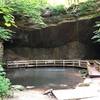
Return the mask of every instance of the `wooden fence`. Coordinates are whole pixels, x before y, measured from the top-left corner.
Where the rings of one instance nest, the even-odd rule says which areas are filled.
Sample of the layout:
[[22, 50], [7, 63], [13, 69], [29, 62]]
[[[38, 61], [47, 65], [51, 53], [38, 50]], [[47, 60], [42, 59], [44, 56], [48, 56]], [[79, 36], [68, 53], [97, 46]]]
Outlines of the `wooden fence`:
[[7, 68], [23, 68], [38, 67], [42, 67], [49, 66], [47, 67], [51, 66], [49, 67], [56, 66], [60, 66], [58, 67], [62, 66], [60, 67], [74, 66], [79, 67], [86, 68], [87, 66], [88, 61], [86, 60], [20, 60], [18, 61], [7, 61]]

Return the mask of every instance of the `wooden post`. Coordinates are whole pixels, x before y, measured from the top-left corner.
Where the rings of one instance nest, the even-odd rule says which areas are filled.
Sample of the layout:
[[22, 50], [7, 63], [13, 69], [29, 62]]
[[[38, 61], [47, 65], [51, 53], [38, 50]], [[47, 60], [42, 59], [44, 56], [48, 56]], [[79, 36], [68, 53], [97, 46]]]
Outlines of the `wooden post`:
[[79, 66], [81, 66], [81, 61], [79, 59]]
[[65, 61], [63, 59], [63, 68], [65, 65]]

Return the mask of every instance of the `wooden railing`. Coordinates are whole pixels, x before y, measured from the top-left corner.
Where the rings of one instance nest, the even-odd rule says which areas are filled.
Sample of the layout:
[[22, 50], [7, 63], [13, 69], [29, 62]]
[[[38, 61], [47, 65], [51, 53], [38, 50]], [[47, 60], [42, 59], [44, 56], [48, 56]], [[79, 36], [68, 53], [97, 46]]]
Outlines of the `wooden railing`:
[[94, 64], [95, 63], [100, 66], [100, 61], [96, 60], [94, 60]]
[[33, 67], [37, 67], [48, 66], [52, 66], [50, 67], [55, 66], [63, 66], [61, 67], [67, 66], [65, 67], [70, 66], [82, 67], [86, 68], [87, 66], [87, 62], [89, 61], [85, 60], [20, 60], [18, 61], [7, 61], [7, 68], [21, 68], [28, 67], [26, 68]]

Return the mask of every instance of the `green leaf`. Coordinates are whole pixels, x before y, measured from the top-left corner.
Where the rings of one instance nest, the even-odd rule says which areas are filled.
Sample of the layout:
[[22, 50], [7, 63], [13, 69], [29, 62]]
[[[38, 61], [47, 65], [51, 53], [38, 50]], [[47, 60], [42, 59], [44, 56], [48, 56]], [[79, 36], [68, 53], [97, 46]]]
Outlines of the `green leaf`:
[[11, 23], [5, 23], [6, 26], [9, 27], [11, 26]]
[[10, 32], [13, 32], [7, 29], [2, 28], [4, 27], [0, 27], [0, 37], [2, 40], [6, 40], [6, 41], [10, 39], [12, 35], [12, 33]]
[[47, 0], [10, 0], [9, 6], [15, 10], [13, 11], [19, 14], [24, 18], [26, 18], [26, 16], [30, 17], [32, 19], [33, 23], [38, 24], [36, 25], [41, 25], [45, 24], [42, 17], [41, 16], [42, 10], [45, 6], [46, 8], [47, 2]]
[[97, 39], [96, 42], [100, 42], [100, 39]]
[[95, 35], [90, 39], [99, 39], [100, 37], [100, 36], [96, 35]]
[[0, 96], [2, 97], [7, 95], [10, 89], [10, 84], [11, 86], [10, 80], [4, 77], [5, 76], [0, 76]]

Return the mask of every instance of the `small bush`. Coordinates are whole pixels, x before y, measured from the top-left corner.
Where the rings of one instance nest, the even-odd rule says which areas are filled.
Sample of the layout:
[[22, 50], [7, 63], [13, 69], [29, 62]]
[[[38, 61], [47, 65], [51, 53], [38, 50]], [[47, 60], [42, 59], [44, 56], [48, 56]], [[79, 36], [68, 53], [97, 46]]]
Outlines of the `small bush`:
[[34, 23], [40, 25], [41, 26], [45, 25], [43, 21], [43, 18], [41, 16], [41, 12], [42, 8], [44, 8], [46, 4], [46, 1], [48, 0], [29, 0], [31, 1], [27, 0], [10, 0], [10, 2], [8, 4], [10, 7], [14, 9], [14, 15], [16, 12], [17, 16], [18, 14], [22, 16], [23, 18], [28, 17], [26, 18], [30, 17], [33, 21]]
[[96, 1], [94, 0], [87, 0], [89, 1], [80, 3], [77, 5], [74, 4], [70, 6], [67, 10], [67, 13], [71, 16], [80, 16], [90, 14], [96, 12], [97, 4], [96, 6]]
[[3, 6], [0, 5], [0, 15], [1, 15], [3, 20], [1, 21], [3, 21], [5, 26], [9, 27], [13, 25], [15, 25], [14, 16], [12, 15], [13, 9], [7, 5], [5, 4], [1, 5]]
[[5, 40], [9, 40], [10, 39], [12, 35], [11, 36], [12, 31], [11, 31], [6, 28], [13, 26], [15, 26], [14, 16], [12, 15], [13, 9], [7, 5], [6, 4], [5, 0], [0, 0], [0, 41]]
[[79, 6], [79, 13], [80, 11], [79, 15], [89, 14], [89, 13], [97, 11], [96, 10], [96, 1], [94, 0], [89, 0], [85, 3], [80, 3]]
[[54, 6], [51, 6], [50, 9], [52, 11], [52, 15], [56, 16], [62, 14], [66, 14], [66, 10], [64, 5], [58, 5]]
[[5, 77], [6, 74], [1, 64], [0, 65], [0, 95], [1, 99], [4, 99], [2, 98], [6, 96], [9, 95], [11, 84], [9, 79]]
[[3, 98], [3, 97], [8, 95], [9, 94], [10, 86], [11, 84], [9, 79], [4, 77], [5, 76], [0, 76], [0, 97]]

